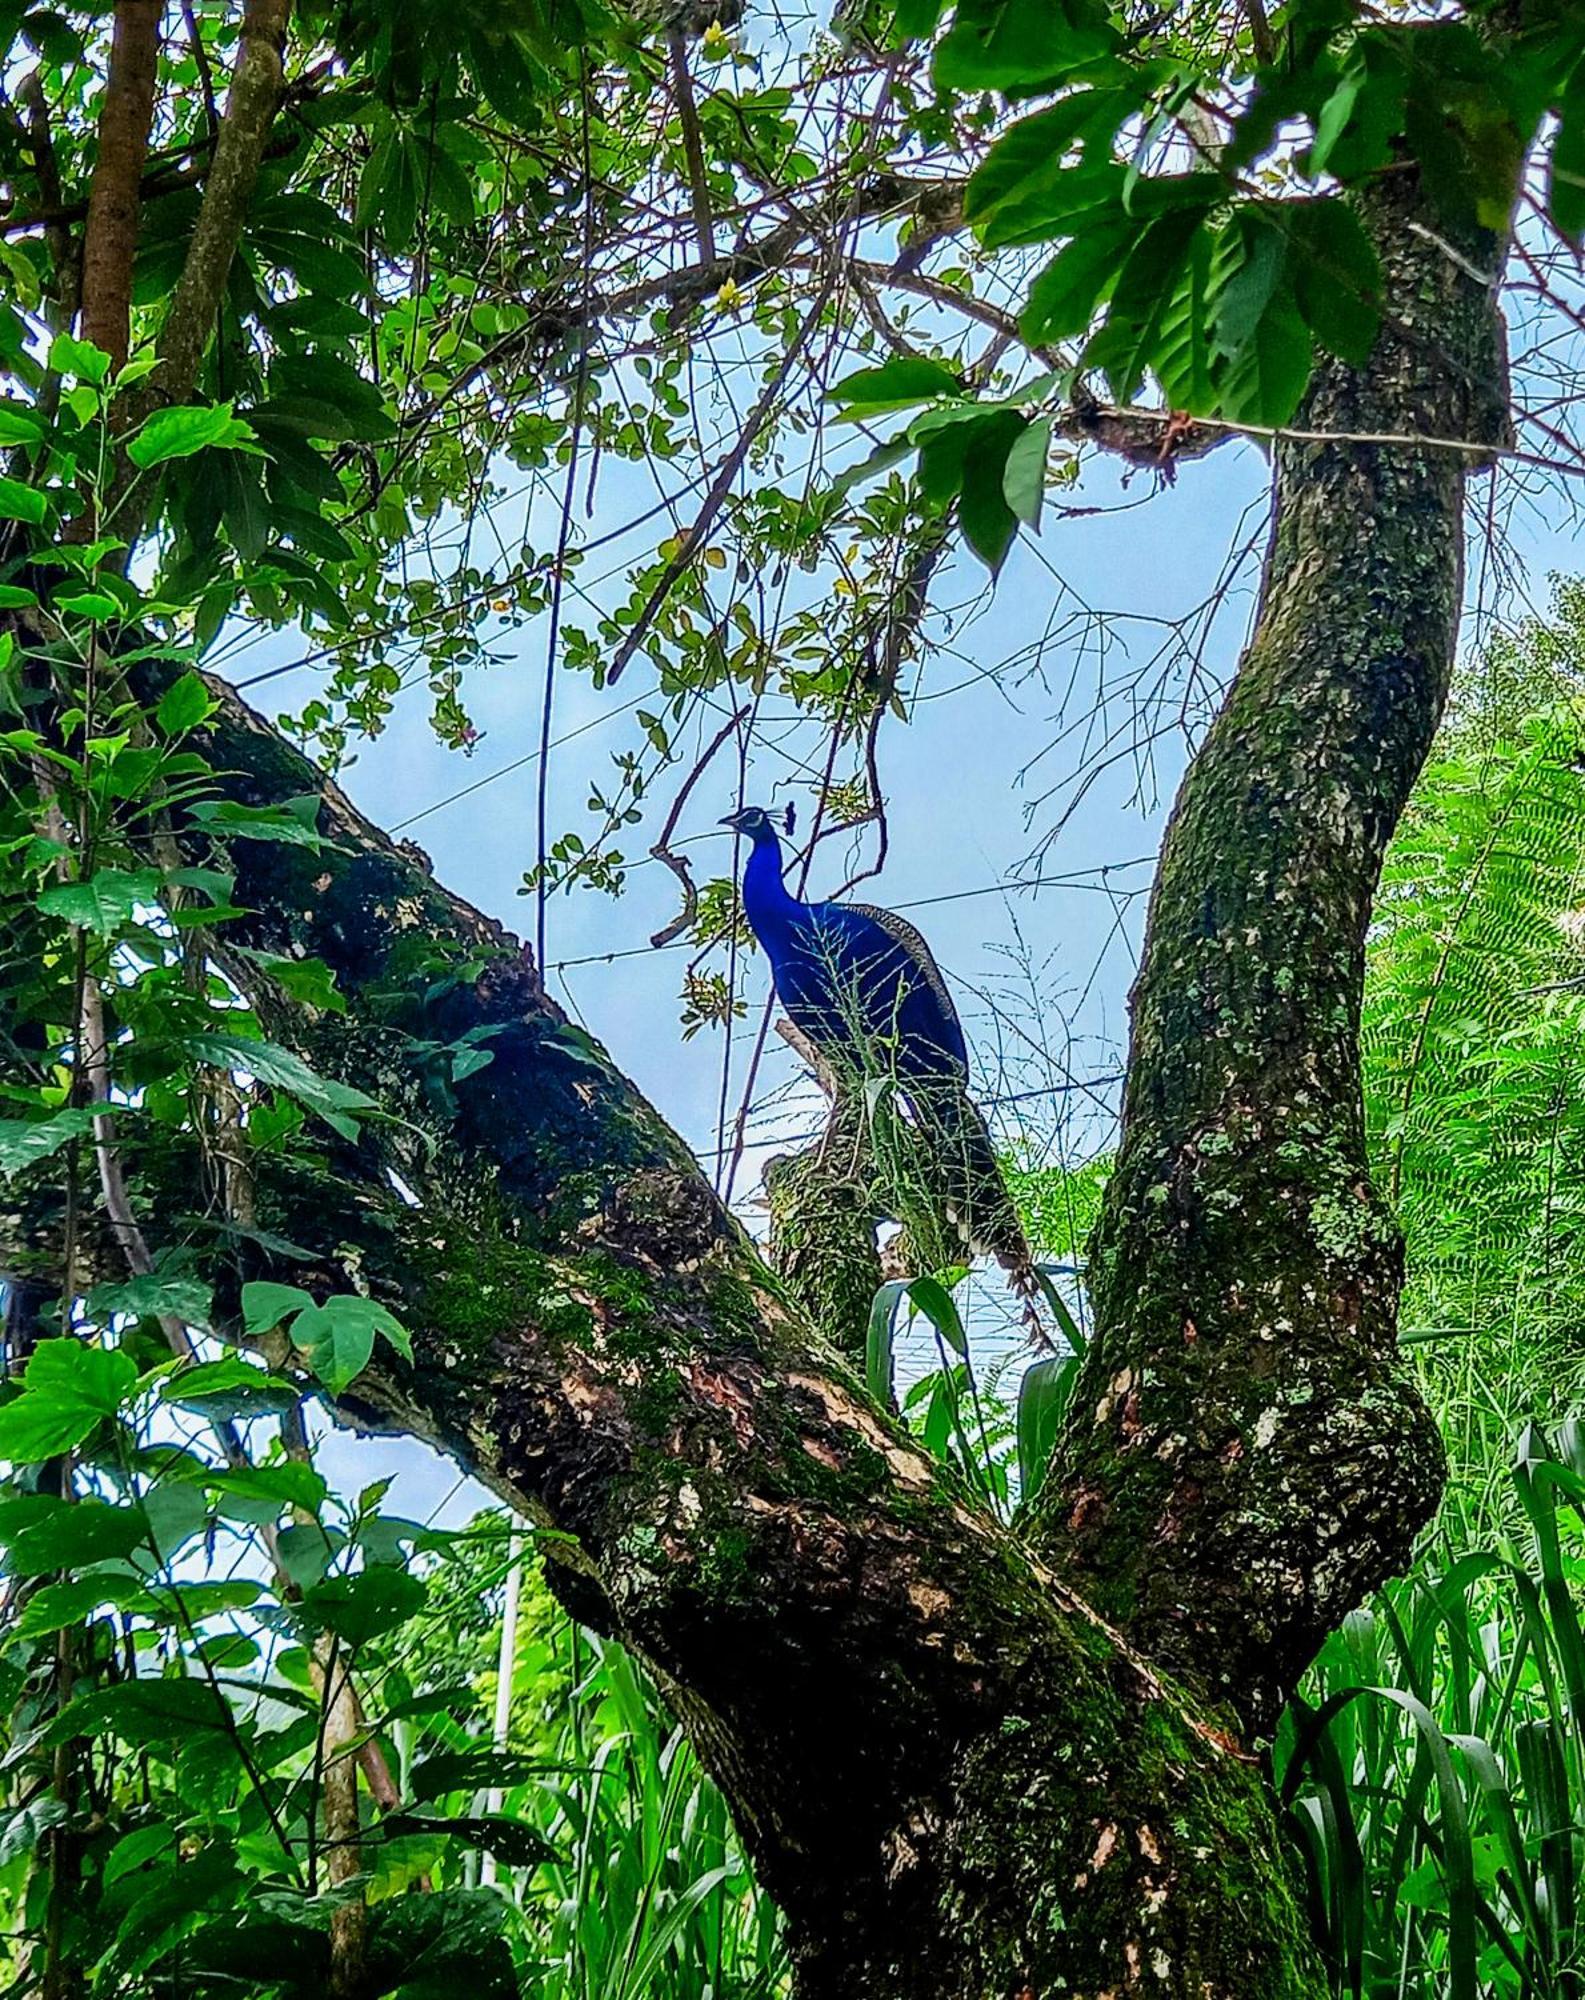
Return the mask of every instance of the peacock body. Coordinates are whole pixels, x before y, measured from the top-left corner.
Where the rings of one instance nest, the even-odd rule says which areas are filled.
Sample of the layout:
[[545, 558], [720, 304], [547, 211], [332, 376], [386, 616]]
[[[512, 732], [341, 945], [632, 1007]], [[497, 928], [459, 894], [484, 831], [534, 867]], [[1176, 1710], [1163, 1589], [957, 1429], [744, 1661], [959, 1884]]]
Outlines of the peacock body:
[[934, 1193], [963, 1243], [998, 1260], [1025, 1301], [1035, 1292], [1032, 1257], [1003, 1178], [988, 1127], [970, 1095], [966, 1041], [951, 995], [923, 936], [895, 913], [867, 904], [801, 901], [786, 887], [781, 843], [768, 813], [750, 806], [725, 821], [751, 841], [742, 884], [743, 913], [770, 962], [776, 994], [792, 1023], [841, 1076], [892, 1080], [907, 1105], [922, 1144]]

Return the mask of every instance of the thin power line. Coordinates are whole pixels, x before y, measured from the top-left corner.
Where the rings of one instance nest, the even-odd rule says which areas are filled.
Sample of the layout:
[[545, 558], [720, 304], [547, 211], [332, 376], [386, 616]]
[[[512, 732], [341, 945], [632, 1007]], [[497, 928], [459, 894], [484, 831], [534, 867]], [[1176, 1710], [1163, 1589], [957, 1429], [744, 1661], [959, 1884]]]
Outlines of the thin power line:
[[[985, 896], [1054, 887], [1090, 888], [1100, 893], [1110, 893], [1105, 877], [1113, 873], [1155, 862], [1156, 855], [1148, 855], [1066, 874], [997, 881], [961, 890], [900, 901], [889, 906], [896, 911], [911, 910]], [[646, 945], [551, 962], [545, 972], [557, 972], [595, 964], [606, 964], [638, 956], [652, 957], [656, 952], [695, 948], [691, 940], [681, 939], [658, 948]], [[1128, 896], [1140, 895], [1144, 889], [1132, 889], [1121, 892]], [[1091, 879], [1100, 876], [1099, 884]]]

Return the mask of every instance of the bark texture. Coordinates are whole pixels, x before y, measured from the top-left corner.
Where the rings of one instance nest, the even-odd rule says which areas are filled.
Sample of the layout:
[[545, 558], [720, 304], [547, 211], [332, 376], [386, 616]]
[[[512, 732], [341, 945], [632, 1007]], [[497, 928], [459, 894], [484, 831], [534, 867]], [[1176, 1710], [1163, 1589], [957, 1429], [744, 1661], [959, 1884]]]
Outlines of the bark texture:
[[[325, 956], [350, 1000], [349, 1014], [315, 1023], [294, 1003], [276, 1023], [321, 1069], [368, 1090], [406, 1123], [377, 1121], [314, 1158], [261, 1154], [253, 1164], [258, 1230], [237, 1234], [232, 1283], [265, 1272], [271, 1231], [303, 1253], [278, 1273], [316, 1288], [365, 1288], [397, 1309], [416, 1336], [417, 1366], [382, 1365], [342, 1405], [351, 1421], [419, 1434], [449, 1450], [533, 1518], [567, 1534], [556, 1583], [577, 1612], [651, 1661], [731, 1801], [764, 1881], [786, 1910], [803, 1995], [901, 1999], [1125, 1992], [1286, 2000], [1323, 1991], [1255, 1765], [866, 1398], [849, 1364], [810, 1329], [665, 1125], [550, 1001], [516, 940], [452, 897], [326, 787], [320, 825], [334, 851], [237, 842], [236, 901], [257, 911], [248, 944]], [[210, 749], [235, 798], [255, 805], [320, 787], [313, 769], [231, 697]], [[140, 1151], [138, 1200], [178, 1237], [208, 1227], [181, 1202], [200, 1181], [190, 1156]], [[426, 1050], [474, 1026], [491, 1029], [489, 1067], [440, 1092]]]
[[[1366, 932], [1384, 850], [1432, 739], [1447, 692], [1460, 608], [1463, 490], [1480, 452], [1345, 442], [1282, 442], [1276, 452], [1276, 510], [1257, 628], [1221, 711], [1185, 780], [1168, 829], [1136, 985], [1121, 1148], [1093, 1249], [1090, 1289], [1098, 1323], [1040, 1523], [1040, 1539], [1151, 1656], [1173, 1662], [1256, 1731], [1267, 1727], [1325, 1635], [1372, 1587], [1403, 1566], [1442, 1489], [1443, 1453], [1435, 1424], [1395, 1359], [1401, 1235], [1369, 1178], [1357, 1043]], [[1382, 259], [1388, 316], [1367, 367], [1320, 366], [1296, 428], [1501, 443], [1506, 406], [1492, 238], [1470, 230], [1451, 241], [1408, 170], [1385, 176], [1360, 207]]]
[[115, 0], [111, 52], [98, 131], [98, 147], [89, 198], [82, 272], [82, 337], [109, 353], [116, 369], [127, 360], [133, 265], [141, 207], [140, 184], [152, 127], [163, 0]]

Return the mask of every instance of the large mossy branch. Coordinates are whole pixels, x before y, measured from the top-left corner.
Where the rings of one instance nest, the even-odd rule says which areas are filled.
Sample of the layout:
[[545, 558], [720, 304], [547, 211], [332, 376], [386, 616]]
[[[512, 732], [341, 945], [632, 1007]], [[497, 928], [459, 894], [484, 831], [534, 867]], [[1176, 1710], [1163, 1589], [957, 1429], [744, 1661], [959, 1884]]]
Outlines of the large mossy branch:
[[[275, 1034], [394, 1114], [318, 1157], [261, 1154], [256, 1165], [257, 1234], [242, 1245], [255, 1275], [270, 1232], [308, 1253], [272, 1273], [302, 1284], [359, 1285], [396, 1306], [415, 1336], [416, 1362], [361, 1377], [343, 1413], [435, 1441], [556, 1536], [557, 1571], [570, 1602], [652, 1662], [729, 1797], [766, 1883], [787, 1911], [804, 1994], [900, 1996], [1120, 1989], [1145, 1965], [1160, 1995], [1300, 1996], [1321, 1990], [1257, 1774], [1226, 1739], [993, 1520], [865, 1394], [847, 1362], [802, 1320], [677, 1140], [595, 1045], [568, 1028], [517, 941], [434, 882], [418, 856], [389, 842], [233, 695], [223, 695], [209, 748], [234, 800], [262, 806], [316, 789], [327, 849], [235, 842], [242, 945], [325, 957], [349, 1003], [342, 1017], [260, 995]], [[489, 1031], [490, 1065], [437, 1094], [419, 1056], [473, 1028]]]
[[[1177, 1662], [1258, 1729], [1268, 1726], [1327, 1631], [1384, 1577], [1402, 1567], [1441, 1490], [1442, 1453], [1434, 1422], [1395, 1361], [1401, 1254], [1397, 1225], [1371, 1185], [1364, 1138], [1358, 1037], [1366, 929], [1385, 847], [1431, 742], [1447, 693], [1460, 609], [1464, 483], [1482, 448], [1500, 443], [1506, 407], [1493, 238], [1472, 230], [1450, 236], [1408, 170], [1386, 175], [1359, 208], [1381, 258], [1387, 315], [1367, 366], [1320, 365], [1297, 427], [1339, 442], [1284, 442], [1277, 451], [1275, 521], [1255, 633], [1215, 724], [1187, 774], [1167, 832], [1136, 988], [1122, 1142], [1092, 1255], [1097, 1331], [1073, 1403], [1058, 1475], [1047, 1481], [1043, 1544], [1083, 1569], [1104, 1608], [1154, 1656]], [[1471, 449], [1416, 449], [1348, 439], [1386, 436], [1469, 441]]]

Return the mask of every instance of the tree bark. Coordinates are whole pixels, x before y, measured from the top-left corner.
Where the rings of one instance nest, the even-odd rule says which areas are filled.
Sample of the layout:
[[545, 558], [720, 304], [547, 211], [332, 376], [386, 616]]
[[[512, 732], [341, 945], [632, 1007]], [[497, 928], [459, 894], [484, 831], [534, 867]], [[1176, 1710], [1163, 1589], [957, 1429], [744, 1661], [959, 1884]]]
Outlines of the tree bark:
[[[415, 1335], [416, 1366], [385, 1359], [341, 1403], [348, 1420], [431, 1439], [534, 1519], [561, 1532], [555, 1584], [578, 1613], [650, 1662], [728, 1797], [763, 1881], [784, 1909], [804, 2000], [1116, 1992], [1293, 2000], [1324, 1991], [1255, 1764], [868, 1399], [845, 1360], [807, 1326], [670, 1132], [594, 1044], [564, 1021], [517, 941], [439, 887], [235, 698], [228, 696], [209, 748], [234, 798], [253, 805], [322, 788], [326, 852], [237, 841], [235, 901], [257, 911], [242, 942], [327, 959], [349, 1001], [349, 1015], [318, 1020], [260, 995], [275, 1032], [396, 1115], [314, 1156], [261, 1154], [253, 1163], [258, 1233], [240, 1237], [231, 1286], [269, 1269], [259, 1245], [274, 1231], [306, 1254], [278, 1272], [317, 1290], [364, 1287], [397, 1311]], [[177, 1143], [139, 1150], [139, 1201], [179, 1235], [206, 1225], [182, 1210], [197, 1169]], [[493, 1061], [442, 1098], [426, 1088], [420, 1048], [486, 1027]]]
[[128, 355], [132, 276], [141, 207], [140, 184], [152, 125], [163, 0], [115, 0], [109, 67], [98, 131], [98, 149], [90, 191], [83, 260], [81, 334], [109, 354], [116, 369], [124, 365]]
[[[1171, 1662], [1257, 1732], [1269, 1727], [1326, 1633], [1407, 1557], [1441, 1493], [1444, 1455], [1433, 1419], [1395, 1358], [1402, 1261], [1399, 1228], [1371, 1182], [1364, 1137], [1358, 1037], [1366, 929], [1384, 850], [1428, 749], [1447, 693], [1461, 603], [1463, 486], [1490, 447], [1504, 441], [1507, 405], [1494, 237], [1448, 230], [1408, 168], [1384, 176], [1358, 205], [1382, 260], [1387, 317], [1366, 368], [1322, 362], [1295, 427], [1341, 439], [1277, 446], [1275, 517], [1256, 628], [1221, 711], [1184, 782], [1165, 840], [1135, 992], [1122, 1138], [1089, 1268], [1096, 1325], [1036, 1539], [1152, 1657]], [[1348, 443], [1351, 432], [1471, 441], [1469, 450]]]

